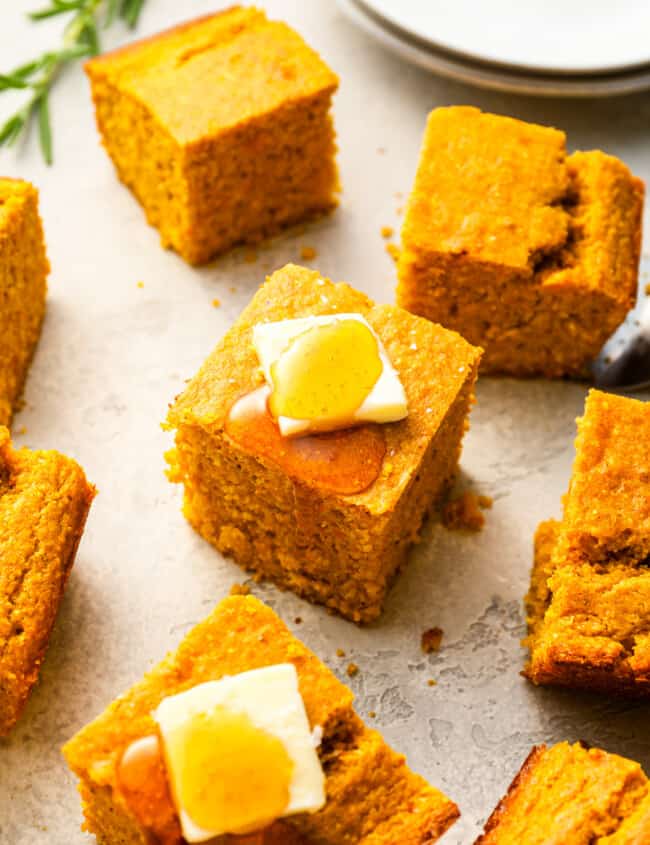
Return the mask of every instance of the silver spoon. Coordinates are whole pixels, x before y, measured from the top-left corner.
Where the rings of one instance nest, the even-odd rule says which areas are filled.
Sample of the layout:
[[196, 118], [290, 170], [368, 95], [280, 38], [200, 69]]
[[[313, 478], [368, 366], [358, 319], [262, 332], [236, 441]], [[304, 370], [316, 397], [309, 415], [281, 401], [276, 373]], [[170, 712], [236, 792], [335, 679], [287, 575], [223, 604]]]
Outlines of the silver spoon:
[[594, 382], [597, 387], [609, 390], [634, 391], [650, 387], [650, 297], [642, 295], [641, 302], [615, 334], [607, 343], [592, 366]]

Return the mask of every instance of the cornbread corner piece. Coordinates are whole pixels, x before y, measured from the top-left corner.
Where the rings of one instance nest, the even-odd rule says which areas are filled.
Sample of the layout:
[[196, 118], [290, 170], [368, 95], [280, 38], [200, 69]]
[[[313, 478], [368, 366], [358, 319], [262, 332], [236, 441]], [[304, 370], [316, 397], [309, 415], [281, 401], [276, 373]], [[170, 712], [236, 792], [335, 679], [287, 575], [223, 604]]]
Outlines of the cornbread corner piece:
[[282, 22], [270, 21], [260, 9], [234, 7], [224, 12], [206, 16], [89, 61], [86, 65], [102, 139], [122, 181], [132, 190], [144, 208], [148, 221], [160, 230], [163, 245], [175, 249], [189, 264], [202, 264], [236, 244], [257, 242], [289, 225], [322, 214], [336, 206], [339, 188], [334, 128], [330, 114], [331, 98], [338, 85], [337, 77], [299, 35]]
[[72, 460], [54, 451], [13, 450], [7, 429], [0, 426], [0, 736], [7, 735], [19, 718], [37, 678], [95, 491], [87, 481], [82, 469]]
[[49, 267], [46, 255], [42, 225], [38, 210], [38, 192], [30, 183], [19, 180], [0, 178], [0, 425], [9, 425], [20, 398], [29, 366], [39, 337], [45, 309], [46, 283]]
[[[353, 695], [312, 652], [294, 637], [271, 609], [252, 596], [233, 596], [222, 601], [210, 616], [189, 633], [175, 654], [170, 655], [65, 746], [63, 752], [72, 770], [79, 776], [87, 830], [95, 834], [100, 842], [136, 845], [149, 841], [148, 834], [131, 810], [120, 789], [116, 771], [123, 751], [134, 741], [157, 731], [151, 713], [164, 698], [204, 682], [287, 661], [295, 666], [310, 726], [323, 728], [318, 754], [326, 776], [327, 803], [318, 813], [290, 816], [253, 841], [262, 845], [297, 843], [325, 845], [387, 845], [398, 842], [422, 845], [436, 841], [459, 815], [456, 805], [407, 768], [404, 758], [390, 749], [378, 733], [367, 728], [352, 709]], [[182, 841], [179, 825], [168, 826], [163, 845], [179, 845]], [[249, 838], [228, 837], [227, 842], [250, 842]]]
[[648, 779], [637, 762], [594, 748], [586, 748], [581, 745], [563, 742], [549, 748], [543, 745], [533, 748], [506, 794], [490, 817], [475, 845], [551, 845], [558, 842], [564, 845], [638, 845], [650, 841], [650, 792]]
[[397, 297], [399, 305], [461, 333], [470, 342], [484, 347], [483, 372], [552, 377], [588, 375], [589, 365], [634, 304], [636, 298], [644, 186], [620, 160], [599, 151], [566, 154], [565, 135], [560, 131], [464, 107], [437, 108], [429, 115], [418, 170], [403, 226]]
[[527, 598], [530, 658], [525, 674], [536, 684], [551, 684], [647, 697], [650, 693], [650, 511], [650, 404], [593, 390], [587, 398], [584, 416], [578, 420], [577, 454], [561, 520], [542, 523], [537, 530], [531, 588]]
[[[322, 603], [355, 622], [366, 622], [379, 616], [386, 593], [417, 537], [427, 513], [439, 504], [455, 476], [481, 352], [458, 335], [392, 306], [376, 304], [344, 283], [335, 284], [311, 270], [289, 264], [271, 275], [168, 413], [168, 426], [177, 429], [175, 449], [168, 455], [171, 479], [185, 484], [184, 512], [192, 526], [220, 551], [233, 557], [239, 564], [316, 603]], [[251, 341], [253, 327], [260, 322], [336, 313], [361, 313], [380, 338], [405, 390], [409, 415], [402, 421], [377, 427], [385, 442], [385, 455], [377, 478], [362, 492], [346, 495], [303, 481], [230, 438], [224, 429], [229, 411], [235, 401], [258, 386], [258, 360]]]

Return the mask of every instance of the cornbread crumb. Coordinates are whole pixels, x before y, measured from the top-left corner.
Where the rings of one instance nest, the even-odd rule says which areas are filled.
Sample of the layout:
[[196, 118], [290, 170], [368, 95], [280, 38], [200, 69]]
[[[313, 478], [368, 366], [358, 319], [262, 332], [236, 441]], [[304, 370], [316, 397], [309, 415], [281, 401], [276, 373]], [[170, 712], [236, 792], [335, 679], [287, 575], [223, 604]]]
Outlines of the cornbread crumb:
[[336, 651], [336, 656], [340, 658], [342, 658], [346, 656], [346, 652], [343, 649], [339, 648]]
[[230, 589], [230, 596], [245, 596], [250, 594], [250, 586], [246, 584], [238, 583], [234, 583]]
[[26, 426], [22, 426], [18, 431], [18, 434], [21, 435], [25, 435], [27, 432], [27, 428]]
[[303, 246], [300, 251], [301, 259], [308, 261], [315, 259], [317, 256], [317, 252], [315, 248], [311, 246]]
[[212, 306], [215, 308], [219, 308], [221, 304], [220, 300], [218, 298], [214, 298], [212, 301]]
[[645, 286], [644, 291], [646, 295], [650, 295], [650, 283], [647, 283]]
[[388, 242], [385, 247], [386, 251], [390, 256], [394, 262], [398, 262], [400, 255], [400, 249], [398, 245], [393, 242]]
[[380, 233], [383, 238], [391, 238], [394, 233], [393, 227], [389, 226], [381, 226]]
[[357, 664], [351, 662], [347, 667], [346, 672], [348, 676], [352, 678], [358, 674], [359, 668]]
[[421, 645], [422, 651], [426, 654], [439, 651], [444, 631], [438, 627], [434, 627], [424, 631], [421, 636]]
[[376, 712], [377, 711], [371, 710], [368, 714], [369, 718], [374, 719], [375, 719], [377, 715]]
[[447, 502], [442, 511], [442, 522], [447, 529], [452, 530], [480, 531], [484, 526], [485, 518], [481, 510], [480, 497], [472, 491], [465, 491], [459, 496]]
[[136, 284], [137, 288], [141, 289], [144, 288], [144, 282], [142, 281], [138, 281]]
[[297, 625], [302, 624], [302, 617], [298, 616], [296, 616], [294, 620], [294, 623]]
[[478, 502], [480, 509], [492, 509], [493, 501], [492, 497], [485, 495], [478, 495]]
[[430, 687], [436, 686], [437, 685], [437, 681], [431, 678], [430, 677], [427, 681], [427, 685]]
[[258, 259], [258, 253], [253, 249], [247, 249], [244, 253], [244, 262], [251, 264], [255, 263]]

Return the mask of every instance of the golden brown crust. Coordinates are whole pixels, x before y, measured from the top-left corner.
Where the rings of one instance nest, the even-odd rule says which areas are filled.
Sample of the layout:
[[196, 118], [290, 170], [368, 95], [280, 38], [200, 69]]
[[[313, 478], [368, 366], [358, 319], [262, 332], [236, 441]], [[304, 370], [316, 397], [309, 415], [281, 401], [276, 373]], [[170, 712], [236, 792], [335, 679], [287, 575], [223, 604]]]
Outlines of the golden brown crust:
[[25, 449], [12, 451], [7, 430], [0, 428], [0, 605], [0, 735], [7, 734], [17, 721], [37, 678], [95, 491], [88, 483], [82, 470], [75, 462], [55, 452], [31, 452]]
[[481, 112], [469, 107], [435, 109], [429, 117], [420, 162], [403, 229], [397, 296], [401, 306], [456, 330], [473, 343], [486, 349], [482, 370], [517, 375], [588, 376], [590, 363], [633, 305], [636, 296], [644, 186], [622, 162], [597, 150], [566, 155], [563, 132]]
[[45, 309], [46, 283], [49, 265], [45, 251], [42, 224], [38, 210], [38, 192], [30, 183], [19, 180], [0, 178], [0, 301], [2, 305], [0, 312], [0, 425], [9, 425], [20, 398], [29, 367], [38, 341]]
[[[178, 649], [69, 742], [62, 751], [74, 772], [81, 778], [87, 829], [100, 834], [100, 841], [139, 845], [146, 840], [116, 788], [115, 766], [123, 749], [133, 740], [155, 729], [150, 713], [164, 697], [208, 680], [283, 661], [295, 664], [310, 725], [323, 727], [323, 739], [319, 752], [326, 776], [327, 804], [319, 813], [288, 818], [286, 824], [317, 845], [387, 845], [399, 841], [422, 845], [434, 842], [459, 815], [454, 804], [407, 768], [403, 757], [391, 750], [377, 733], [366, 728], [353, 711], [351, 693], [303, 644], [296, 640], [270, 608], [251, 596], [233, 596], [222, 601], [208, 618], [191, 631]], [[270, 845], [274, 840], [264, 838], [264, 845]]]
[[570, 745], [565, 742], [549, 748], [543, 745], [533, 748], [507, 792], [486, 823], [483, 835], [477, 839], [475, 845], [549, 845], [588, 845], [633, 845], [635, 836], [644, 826], [650, 794], [648, 780], [637, 763], [595, 748], [587, 749], [578, 744]]

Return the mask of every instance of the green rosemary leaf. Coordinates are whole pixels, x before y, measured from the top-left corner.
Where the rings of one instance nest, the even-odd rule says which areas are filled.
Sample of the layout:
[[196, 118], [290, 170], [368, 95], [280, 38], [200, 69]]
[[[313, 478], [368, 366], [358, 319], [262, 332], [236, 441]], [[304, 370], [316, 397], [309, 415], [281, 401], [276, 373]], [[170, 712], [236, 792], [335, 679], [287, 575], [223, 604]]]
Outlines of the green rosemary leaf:
[[24, 127], [26, 119], [23, 113], [21, 112], [8, 119], [0, 129], [0, 145], [12, 145]]
[[48, 165], [52, 164], [53, 159], [52, 148], [52, 137], [49, 110], [48, 93], [46, 92], [39, 97], [37, 103], [39, 135], [40, 144], [44, 159]]
[[131, 28], [135, 28], [144, 4], [144, 0], [123, 0], [121, 12], [121, 16]]
[[80, 39], [87, 47], [87, 53], [92, 56], [99, 54], [100, 48], [99, 38], [95, 24], [91, 21], [88, 21], [81, 31], [80, 35]]
[[120, 6], [120, 0], [107, 0], [107, 6], [104, 24], [105, 28], [110, 27], [114, 22], [119, 10]]
[[79, 8], [77, 4], [68, 6], [58, 5], [29, 13], [28, 17], [34, 21], [42, 20], [70, 12]]
[[0, 74], [0, 91], [10, 89], [23, 89], [29, 87], [27, 82], [19, 77], [13, 74], [4, 75]]

